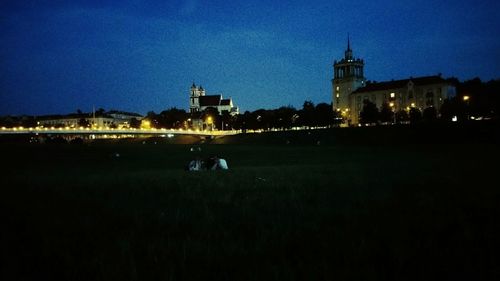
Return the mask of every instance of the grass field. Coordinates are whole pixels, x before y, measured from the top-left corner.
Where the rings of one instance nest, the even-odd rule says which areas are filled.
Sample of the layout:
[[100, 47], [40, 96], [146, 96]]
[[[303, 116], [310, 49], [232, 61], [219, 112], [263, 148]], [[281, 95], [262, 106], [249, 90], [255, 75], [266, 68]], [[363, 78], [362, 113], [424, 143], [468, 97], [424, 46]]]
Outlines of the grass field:
[[[494, 138], [475, 138], [450, 142], [445, 132], [439, 140], [421, 137], [414, 142], [395, 137], [384, 130], [336, 130], [235, 136], [198, 145], [202, 152], [190, 152], [192, 145], [168, 144], [164, 141], [132, 142], [95, 142], [78, 145], [0, 144], [2, 167], [0, 205], [2, 228], [0, 235], [0, 280], [38, 280], [59, 278], [70, 280], [417, 280], [442, 279], [496, 280], [500, 279], [499, 170], [500, 148]], [[229, 162], [230, 171], [188, 173], [183, 170], [185, 163], [197, 156], [205, 157], [218, 154]], [[413, 140], [418, 133], [407, 131]]]

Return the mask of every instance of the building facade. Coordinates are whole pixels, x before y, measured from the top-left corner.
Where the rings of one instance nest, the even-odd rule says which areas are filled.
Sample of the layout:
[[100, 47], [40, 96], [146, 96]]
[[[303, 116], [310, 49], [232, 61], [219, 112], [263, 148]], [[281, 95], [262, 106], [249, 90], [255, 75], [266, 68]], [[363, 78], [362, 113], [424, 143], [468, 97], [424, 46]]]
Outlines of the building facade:
[[224, 99], [221, 94], [213, 95], [206, 95], [206, 91], [201, 85], [197, 86], [193, 83], [190, 89], [190, 113], [194, 114], [195, 113], [202, 112], [206, 109], [210, 107], [215, 108], [221, 115], [225, 111], [231, 115], [235, 115], [239, 114], [239, 110], [237, 106], [234, 105], [231, 98]]
[[110, 127], [111, 128], [130, 128], [131, 120], [135, 118], [138, 122], [144, 118], [141, 114], [112, 110], [114, 111], [98, 113], [79, 113], [64, 115], [50, 115], [37, 117], [37, 125], [43, 127], [64, 127], [77, 128], [81, 127], [104, 128]]
[[355, 125], [360, 123], [360, 114], [363, 109], [363, 105], [365, 100], [369, 101], [375, 104], [380, 111], [384, 103], [388, 104], [394, 113], [403, 110], [409, 111], [412, 108], [416, 108], [422, 111], [429, 107], [435, 107], [438, 111], [446, 98], [452, 98], [455, 94], [455, 88], [440, 75], [420, 77], [398, 80], [394, 80], [382, 82], [367, 82], [364, 76], [364, 61], [358, 58], [354, 58], [352, 52], [350, 45], [350, 40], [348, 39], [347, 49], [342, 60], [334, 62], [334, 70], [332, 82], [332, 90], [333, 94], [332, 98], [333, 110], [338, 111], [348, 125]]
[[398, 80], [376, 83], [370, 83], [363, 87], [357, 89], [350, 94], [350, 122], [354, 124], [358, 124], [360, 120], [360, 114], [363, 109], [363, 104], [365, 100], [372, 102], [380, 109], [384, 103], [388, 104], [394, 113], [403, 110], [409, 111], [412, 108], [416, 108], [422, 111], [429, 107], [433, 107], [439, 111], [445, 99], [449, 98], [455, 95], [455, 88], [447, 81], [440, 76], [432, 76], [420, 77]]

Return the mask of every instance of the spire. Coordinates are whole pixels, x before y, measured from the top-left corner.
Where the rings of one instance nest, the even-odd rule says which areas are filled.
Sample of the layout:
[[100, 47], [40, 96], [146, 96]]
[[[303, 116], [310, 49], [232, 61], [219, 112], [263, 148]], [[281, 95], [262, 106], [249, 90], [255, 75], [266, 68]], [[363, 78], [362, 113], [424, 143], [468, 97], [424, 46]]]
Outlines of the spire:
[[345, 59], [349, 61], [353, 59], [353, 54], [351, 53], [353, 53], [350, 46], [350, 37], [348, 32], [347, 49], [345, 52]]
[[351, 50], [350, 47], [350, 37], [348, 32], [348, 43], [347, 41], [348, 45], [347, 43], [347, 49], [348, 51]]

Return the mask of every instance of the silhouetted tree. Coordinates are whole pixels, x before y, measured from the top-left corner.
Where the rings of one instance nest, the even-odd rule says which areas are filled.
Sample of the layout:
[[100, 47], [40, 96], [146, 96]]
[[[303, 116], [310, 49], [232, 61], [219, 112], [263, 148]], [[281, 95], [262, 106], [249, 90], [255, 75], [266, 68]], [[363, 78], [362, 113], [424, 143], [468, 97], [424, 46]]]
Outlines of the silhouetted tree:
[[284, 129], [288, 129], [294, 126], [295, 121], [296, 121], [294, 117], [297, 113], [296, 109], [290, 106], [284, 106], [274, 110], [273, 119], [274, 117], [274, 119], [272, 123], [274, 128]]
[[457, 119], [461, 121], [465, 120], [466, 116], [466, 106], [464, 102], [457, 97], [454, 97], [450, 99], [445, 99], [442, 105], [441, 106], [440, 111], [441, 119], [445, 121], [451, 121], [454, 116], [458, 118]]
[[392, 109], [387, 102], [384, 102], [380, 111], [380, 121], [383, 122], [387, 122], [392, 123], [394, 120], [394, 113]]
[[320, 127], [331, 126], [334, 122], [334, 112], [333, 112], [331, 104], [324, 103], [320, 103], [315, 106], [314, 122], [313, 122], [315, 126], [322, 126]]
[[175, 129], [181, 128], [184, 126], [184, 122], [187, 118], [188, 116], [185, 110], [173, 107], [167, 110], [162, 111], [161, 113], [155, 116], [156, 119], [160, 128], [177, 128]]
[[399, 110], [399, 111], [395, 113], [396, 122], [400, 124], [404, 123], [408, 121], [409, 121], [409, 116], [407, 111], [403, 110]]
[[78, 122], [78, 126], [81, 127], [88, 127], [90, 126], [90, 122], [85, 118], [80, 118]]
[[314, 126], [314, 117], [315, 107], [313, 102], [309, 101], [305, 101], [302, 109], [299, 113], [299, 124], [302, 126], [311, 127], [309, 126]]
[[221, 129], [224, 130], [233, 129], [234, 124], [236, 120], [236, 117], [232, 116], [229, 111], [225, 110], [223, 110], [221, 115], [220, 117], [221, 125]]
[[130, 121], [130, 127], [133, 128], [140, 128], [141, 124], [141, 121], [135, 118], [132, 118]]
[[[202, 113], [202, 119], [206, 124], [207, 122], [207, 128], [213, 127], [215, 129], [220, 129], [221, 125], [219, 111], [214, 107], [207, 107]], [[208, 124], [209, 120], [211, 120], [212, 124]]]
[[34, 116], [29, 116], [23, 115], [25, 116], [21, 116], [20, 121], [20, 125], [27, 128], [31, 127], [35, 127], [37, 124], [36, 120]]
[[234, 129], [241, 130], [244, 132], [249, 128], [247, 123], [250, 119], [251, 117], [251, 113], [248, 111], [246, 111], [242, 114], [240, 114], [236, 116], [234, 125]]
[[368, 100], [364, 100], [363, 103], [363, 108], [360, 114], [360, 123], [368, 124], [377, 123], [379, 112], [375, 104], [372, 102]]
[[158, 119], [158, 118], [157, 114], [153, 111], [149, 111], [144, 119], [150, 122], [150, 127], [153, 128], [159, 128]]
[[105, 109], [101, 108], [100, 108], [96, 111], [95, 112], [96, 116], [100, 116], [104, 115], [105, 111]]
[[436, 107], [430, 106], [432, 107], [427, 107], [427, 108], [423, 110], [422, 116], [424, 121], [427, 122], [432, 122], [436, 120], [437, 118], [437, 110], [434, 108]]
[[409, 115], [409, 119], [411, 124], [415, 124], [421, 121], [422, 117], [421, 111], [417, 108], [414, 107], [410, 109]]
[[333, 111], [332, 109], [332, 125], [336, 127], [340, 126], [341, 123], [342, 125], [343, 119], [340, 112], [338, 111]]

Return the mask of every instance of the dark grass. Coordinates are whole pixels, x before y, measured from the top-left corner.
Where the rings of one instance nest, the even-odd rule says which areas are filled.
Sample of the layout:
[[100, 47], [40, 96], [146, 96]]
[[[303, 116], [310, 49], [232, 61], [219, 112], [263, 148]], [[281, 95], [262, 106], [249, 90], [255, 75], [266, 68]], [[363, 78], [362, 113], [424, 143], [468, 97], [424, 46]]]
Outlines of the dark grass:
[[[423, 143], [373, 142], [365, 145], [333, 141], [337, 137], [325, 131], [314, 132], [271, 134], [253, 136], [237, 136], [239, 144], [212, 145], [200, 144], [202, 152], [190, 152], [191, 145], [166, 144], [159, 140], [149, 140], [145, 145], [140, 142], [97, 142], [80, 145], [40, 145], [4, 144], [0, 146], [3, 163], [0, 194], [2, 230], [0, 234], [1, 280], [49, 279], [58, 278], [70, 280], [302, 280], [361, 280], [498, 279], [500, 275], [498, 250], [500, 246], [498, 167], [500, 147], [487, 136], [480, 142]], [[187, 173], [183, 169], [188, 160], [197, 156], [206, 157], [217, 153], [228, 161], [230, 171]], [[226, 138], [211, 143], [235, 143], [234, 139]], [[384, 133], [379, 133], [381, 139], [391, 139]], [[325, 140], [317, 145], [318, 137]]]

